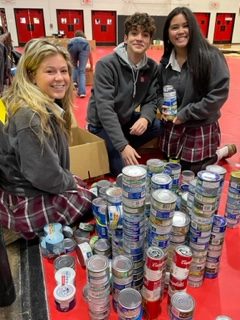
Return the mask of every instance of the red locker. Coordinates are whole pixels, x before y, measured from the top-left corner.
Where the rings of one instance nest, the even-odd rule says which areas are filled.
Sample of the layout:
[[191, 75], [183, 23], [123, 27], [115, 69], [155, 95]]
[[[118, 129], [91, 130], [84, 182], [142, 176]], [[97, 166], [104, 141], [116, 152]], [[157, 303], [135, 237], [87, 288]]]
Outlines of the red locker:
[[84, 31], [83, 11], [81, 10], [57, 10], [57, 16], [58, 32], [63, 33], [65, 37], [70, 38], [74, 37], [74, 34], [76, 30], [80, 30]]
[[231, 43], [235, 19], [235, 14], [233, 13], [218, 13], [216, 17], [216, 21], [215, 26], [213, 43]]
[[28, 41], [33, 38], [45, 37], [45, 29], [43, 11], [42, 9], [14, 9], [16, 25], [18, 40], [20, 46], [24, 45]]
[[201, 30], [204, 37], [207, 38], [209, 29], [210, 13], [201, 13], [198, 12], [194, 13], [194, 14], [196, 18], [196, 20], [197, 20]]
[[114, 11], [92, 11], [92, 26], [93, 38], [96, 42], [97, 45], [116, 45], [116, 12]]

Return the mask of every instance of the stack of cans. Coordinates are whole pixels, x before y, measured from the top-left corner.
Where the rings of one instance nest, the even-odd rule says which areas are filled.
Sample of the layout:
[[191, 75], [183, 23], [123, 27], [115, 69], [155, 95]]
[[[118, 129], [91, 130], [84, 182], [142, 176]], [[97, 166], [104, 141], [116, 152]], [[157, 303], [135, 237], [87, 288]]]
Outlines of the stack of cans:
[[229, 184], [227, 196], [227, 201], [225, 211], [225, 216], [227, 220], [227, 226], [230, 228], [234, 228], [239, 224], [240, 218], [240, 170], [236, 171], [231, 172]]
[[192, 211], [193, 206], [195, 193], [197, 180], [195, 177], [194, 179], [189, 182], [188, 191], [187, 199], [187, 203], [186, 214], [187, 212], [190, 216]]
[[173, 256], [172, 264], [170, 272], [170, 277], [169, 282], [168, 293], [169, 301], [174, 293], [182, 291], [186, 291], [187, 286], [188, 282], [188, 278], [190, 267], [190, 265], [192, 261], [192, 252], [190, 248], [188, 246], [184, 245], [180, 245], [175, 248], [175, 250]]
[[111, 254], [111, 245], [108, 239], [100, 238], [94, 243], [93, 248], [93, 253], [96, 254], [103, 255], [109, 258], [110, 259], [112, 255]]
[[171, 190], [175, 192], [178, 191], [180, 183], [181, 167], [180, 163], [173, 162], [169, 162], [165, 164], [164, 170], [163, 172], [169, 175], [172, 179], [172, 186]]
[[162, 173], [164, 169], [165, 164], [162, 160], [158, 159], [150, 159], [146, 161], [147, 171], [147, 176], [146, 187], [148, 192], [150, 192], [151, 186], [151, 179], [153, 175], [160, 173]]
[[167, 270], [170, 270], [170, 268], [172, 264], [172, 260], [175, 250], [175, 249], [178, 245], [182, 245], [186, 244], [187, 240], [188, 230], [189, 232], [190, 221], [190, 217], [186, 213], [179, 211], [174, 211], [174, 213], [172, 223], [172, 228], [170, 238], [170, 244], [168, 252], [167, 266]]
[[190, 320], [194, 319], [195, 303], [195, 301], [192, 296], [185, 292], [176, 292], [176, 293], [172, 295], [169, 309], [170, 319], [171, 320]]
[[132, 285], [134, 289], [139, 290], [141, 289], [143, 281], [143, 268], [144, 264], [143, 257], [144, 248], [145, 230], [145, 209], [146, 187], [146, 180], [147, 172], [144, 167], [132, 165], [124, 167], [122, 171], [122, 180], [123, 196], [122, 200], [123, 208], [123, 248], [125, 252], [133, 261], [133, 280]]
[[90, 257], [87, 261], [87, 277], [88, 281], [87, 288], [87, 295], [89, 310], [89, 315], [91, 320], [105, 320], [109, 319], [110, 313], [110, 280], [109, 263], [108, 258], [102, 255], [97, 254]]
[[192, 250], [193, 256], [193, 261], [191, 265], [189, 277], [189, 285], [194, 287], [198, 287], [202, 285], [203, 280], [207, 254], [210, 238], [214, 214], [216, 210], [217, 201], [218, 197], [218, 191], [221, 185], [221, 178], [219, 174], [204, 170], [198, 172], [193, 204], [191, 215], [191, 224], [189, 238], [189, 244]]
[[172, 191], [165, 189], [159, 189], [153, 191], [151, 195], [151, 207], [149, 220], [148, 233], [147, 240], [148, 238], [148, 246], [158, 246], [166, 253], [168, 249], [170, 241], [170, 235], [172, 227], [172, 220], [174, 212], [176, 205], [176, 201], [177, 197]]
[[145, 315], [147, 319], [153, 319], [151, 320], [157, 319], [160, 312], [160, 303], [162, 295], [162, 282], [163, 272], [166, 260], [166, 256], [163, 251], [163, 250], [157, 247], [152, 246], [147, 249], [145, 261], [144, 274], [144, 283], [141, 291], [143, 299], [143, 306]]
[[114, 257], [112, 263], [112, 292], [113, 300], [112, 300], [115, 311], [117, 311], [117, 304], [118, 298], [120, 291], [124, 289], [132, 286], [133, 276], [133, 263], [131, 259], [125, 256], [121, 255]]
[[217, 277], [219, 272], [221, 258], [224, 240], [226, 228], [227, 226], [227, 222], [226, 218], [219, 215], [214, 215], [210, 241], [208, 249], [206, 263], [205, 268], [205, 272], [204, 277], [212, 279]]
[[97, 233], [100, 238], [108, 238], [107, 221], [107, 201], [100, 197], [96, 197], [98, 198], [93, 199], [92, 204], [92, 208], [93, 214], [95, 218], [96, 223], [96, 227]]
[[224, 184], [226, 174], [227, 170], [223, 167], [215, 164], [213, 165], [208, 165], [206, 168], [207, 171], [213, 172], [219, 174], [221, 178], [220, 185], [220, 187], [218, 191], [218, 194], [216, 208], [216, 214], [217, 214], [220, 203], [221, 196]]

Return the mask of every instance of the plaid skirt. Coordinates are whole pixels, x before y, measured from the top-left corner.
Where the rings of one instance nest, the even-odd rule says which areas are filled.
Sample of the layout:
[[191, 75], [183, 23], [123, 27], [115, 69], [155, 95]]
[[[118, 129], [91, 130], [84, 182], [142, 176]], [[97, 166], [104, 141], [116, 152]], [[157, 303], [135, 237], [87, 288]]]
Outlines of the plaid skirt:
[[184, 124], [180, 125], [175, 125], [171, 122], [166, 122], [164, 129], [164, 135], [162, 141], [162, 152], [169, 158], [177, 158], [181, 160], [193, 163], [194, 162], [198, 162], [208, 158], [212, 158], [216, 153], [217, 148], [219, 147], [221, 138], [220, 129], [218, 122], [203, 126], [196, 128], [185, 127]]
[[65, 225], [72, 224], [81, 220], [81, 218], [91, 214], [92, 201], [96, 196], [83, 186], [83, 182], [78, 177], [74, 177], [77, 184], [77, 190], [70, 190], [63, 193], [55, 195], [53, 194], [46, 194], [33, 197], [24, 197], [11, 194], [0, 189], [0, 224], [5, 228], [10, 229], [22, 235], [26, 239], [32, 239], [40, 232], [46, 224], [54, 222], [59, 222]]

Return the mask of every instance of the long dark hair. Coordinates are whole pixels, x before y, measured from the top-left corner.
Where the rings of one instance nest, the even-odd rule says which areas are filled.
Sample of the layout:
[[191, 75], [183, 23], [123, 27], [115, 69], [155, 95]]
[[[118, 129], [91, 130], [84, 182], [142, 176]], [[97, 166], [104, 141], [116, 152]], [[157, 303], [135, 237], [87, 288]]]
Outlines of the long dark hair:
[[177, 7], [169, 13], [166, 20], [163, 31], [164, 51], [161, 61], [162, 63], [167, 57], [168, 59], [173, 49], [173, 45], [169, 39], [169, 29], [171, 21], [176, 15], [183, 14], [188, 22], [189, 32], [189, 41], [187, 47], [187, 61], [191, 74], [192, 72], [193, 84], [194, 88], [198, 93], [203, 94], [207, 92], [208, 85], [211, 72], [211, 64], [210, 51], [215, 49], [203, 36], [197, 21], [193, 13], [189, 8], [185, 7]]

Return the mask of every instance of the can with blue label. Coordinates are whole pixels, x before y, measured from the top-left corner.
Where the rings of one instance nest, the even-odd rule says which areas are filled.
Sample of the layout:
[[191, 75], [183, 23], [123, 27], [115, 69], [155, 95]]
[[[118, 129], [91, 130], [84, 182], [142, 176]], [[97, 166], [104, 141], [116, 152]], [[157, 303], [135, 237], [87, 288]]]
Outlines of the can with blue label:
[[141, 295], [136, 289], [130, 288], [125, 288], [119, 293], [118, 300], [118, 305], [117, 310], [119, 318], [119, 319], [124, 320], [132, 319], [135, 320], [141, 320], [142, 318], [142, 299]]

